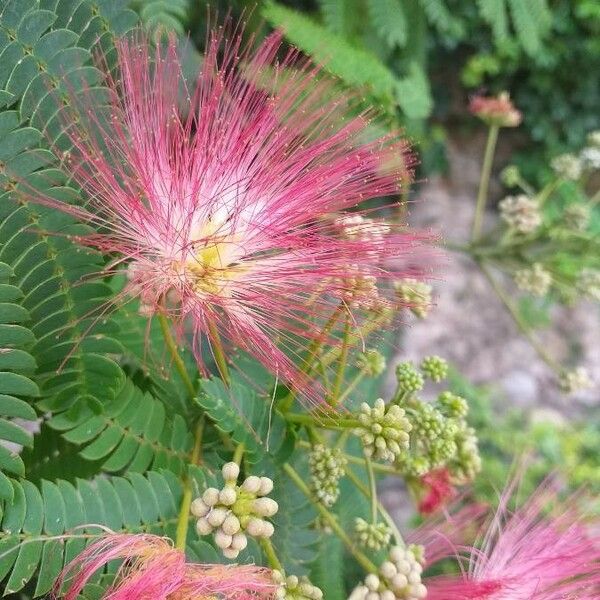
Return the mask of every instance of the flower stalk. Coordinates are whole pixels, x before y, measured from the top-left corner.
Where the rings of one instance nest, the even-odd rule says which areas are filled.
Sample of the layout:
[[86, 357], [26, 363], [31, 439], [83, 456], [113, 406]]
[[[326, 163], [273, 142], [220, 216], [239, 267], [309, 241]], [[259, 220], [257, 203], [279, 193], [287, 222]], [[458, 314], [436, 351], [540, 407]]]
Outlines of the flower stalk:
[[471, 241], [475, 242], [479, 241], [487, 200], [490, 180], [494, 155], [500, 128], [498, 124], [491, 124], [489, 128], [485, 151], [474, 216], [472, 227]]

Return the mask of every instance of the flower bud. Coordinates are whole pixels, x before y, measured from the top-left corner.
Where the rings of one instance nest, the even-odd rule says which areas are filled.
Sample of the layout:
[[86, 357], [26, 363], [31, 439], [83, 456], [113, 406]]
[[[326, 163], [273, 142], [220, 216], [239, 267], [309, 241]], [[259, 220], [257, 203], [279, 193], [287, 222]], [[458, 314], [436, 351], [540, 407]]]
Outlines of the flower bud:
[[236, 481], [238, 477], [240, 472], [240, 468], [238, 464], [234, 462], [229, 462], [224, 464], [222, 468], [222, 472], [223, 478], [226, 482]]
[[255, 513], [263, 517], [270, 517], [274, 516], [277, 512], [279, 508], [277, 502], [270, 498], [264, 497], [255, 499], [252, 506]]
[[240, 529], [240, 522], [238, 518], [233, 514], [229, 514], [225, 519], [221, 527], [224, 533], [229, 535], [233, 535], [237, 533]]
[[230, 487], [225, 487], [220, 491], [219, 496], [219, 502], [225, 506], [232, 506], [236, 502], [237, 496], [236, 490]]
[[202, 536], [210, 534], [213, 530], [213, 527], [204, 516], [197, 521], [196, 526], [196, 530], [199, 535]]
[[251, 476], [247, 477], [243, 483], [241, 487], [243, 490], [251, 494], [255, 494], [259, 492], [261, 485], [261, 480], [259, 477], [251, 475]]
[[423, 373], [430, 379], [435, 382], [439, 382], [447, 377], [449, 367], [446, 360], [438, 356], [432, 355], [434, 356], [428, 356], [423, 359], [420, 366]]
[[210, 507], [200, 498], [196, 498], [191, 504], [190, 510], [193, 515], [197, 517], [203, 517], [210, 511]]
[[239, 551], [243, 550], [247, 547], [248, 543], [247, 537], [244, 533], [238, 532], [232, 536], [231, 548]]
[[273, 489], [274, 485], [273, 480], [267, 477], [260, 477], [260, 486], [257, 492], [259, 496], [265, 496], [271, 493]]
[[219, 527], [224, 521], [228, 513], [227, 509], [221, 508], [213, 508], [210, 513], [206, 517], [209, 523], [214, 527]]
[[232, 536], [227, 534], [220, 529], [215, 532], [214, 540], [217, 546], [223, 549], [230, 547], [232, 540]]
[[202, 496], [202, 499], [207, 506], [211, 507], [216, 505], [219, 499], [219, 490], [211, 487], [206, 489]]
[[221, 548], [222, 552], [225, 557], [232, 560], [237, 558], [239, 554], [240, 551], [231, 547], [227, 547], [229, 548]]
[[260, 537], [263, 535], [264, 523], [266, 522], [259, 518], [253, 517], [249, 521], [246, 527], [246, 532], [253, 537]]

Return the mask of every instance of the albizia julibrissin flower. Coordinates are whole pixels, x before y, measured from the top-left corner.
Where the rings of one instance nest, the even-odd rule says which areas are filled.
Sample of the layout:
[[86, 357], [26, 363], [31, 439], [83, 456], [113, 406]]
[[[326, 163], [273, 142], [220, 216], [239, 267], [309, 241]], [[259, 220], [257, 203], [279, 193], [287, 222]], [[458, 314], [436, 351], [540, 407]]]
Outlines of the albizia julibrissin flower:
[[358, 112], [355, 99], [341, 91], [314, 66], [291, 49], [280, 61], [281, 37], [274, 33], [257, 46], [242, 43], [242, 33], [220, 29], [210, 35], [200, 71], [191, 84], [183, 76], [174, 39], [165, 47], [151, 45], [143, 34], [116, 41], [117, 73], [104, 68], [109, 100], [103, 107], [95, 90], [72, 90], [70, 105], [64, 112], [65, 131], [74, 148], [64, 156], [69, 172], [89, 197], [84, 208], [38, 197], [37, 201], [70, 212], [99, 231], [77, 241], [120, 257], [110, 265], [113, 272], [128, 272], [126, 295], [139, 297], [143, 314], [166, 313], [177, 326], [191, 321], [198, 361], [202, 337], [214, 342], [217, 335], [249, 352], [293, 386], [302, 387], [297, 355], [313, 339], [336, 305], [344, 302], [356, 322], [361, 311], [387, 303], [383, 289], [395, 278], [422, 274], [423, 260], [417, 249], [426, 236], [352, 211], [365, 200], [396, 194], [410, 175], [410, 157], [405, 143], [396, 132], [373, 140], [373, 115]]
[[[527, 501], [511, 515], [506, 507], [515, 488], [515, 483], [508, 486], [502, 497], [499, 508], [479, 546], [468, 551], [468, 571], [462, 576], [443, 576], [431, 578], [426, 582], [429, 600], [590, 600], [600, 598], [600, 544], [597, 527], [581, 509], [581, 498], [570, 498], [566, 501], [560, 501], [556, 490], [551, 482], [547, 480]], [[456, 550], [465, 553], [465, 547]]]
[[148, 534], [115, 534], [104, 535], [85, 549], [82, 553], [66, 566], [55, 584], [55, 597], [67, 600], [74, 600], [89, 581], [91, 576], [109, 562], [116, 559], [123, 561], [112, 585], [104, 593], [103, 600], [194, 600], [214, 598], [225, 600], [268, 600], [273, 598], [276, 587], [273, 583], [270, 571], [261, 567], [230, 565], [211, 565], [186, 563], [184, 552], [173, 548], [168, 539]]

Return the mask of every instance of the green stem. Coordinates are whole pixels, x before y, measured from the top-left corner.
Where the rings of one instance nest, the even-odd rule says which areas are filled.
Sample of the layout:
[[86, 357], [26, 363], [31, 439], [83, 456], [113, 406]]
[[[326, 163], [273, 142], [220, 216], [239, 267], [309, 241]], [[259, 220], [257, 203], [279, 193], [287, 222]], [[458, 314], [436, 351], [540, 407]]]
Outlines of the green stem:
[[[183, 482], [184, 486], [183, 495], [178, 516], [178, 520], [176, 530], [175, 547], [181, 550], [185, 550], [188, 529], [190, 517], [190, 508], [192, 500], [192, 489], [190, 477], [186, 475]], [[201, 417], [196, 427], [194, 442], [191, 458], [191, 464], [195, 465], [199, 464], [200, 460], [201, 442], [204, 425], [204, 418]]]
[[339, 403], [339, 397], [344, 378], [345, 371], [349, 348], [349, 340], [351, 321], [350, 315], [346, 313], [341, 352], [333, 388], [330, 398], [329, 404], [334, 407]]
[[260, 538], [260, 544], [263, 551], [271, 568], [280, 572], [284, 574], [284, 570], [275, 552], [274, 548], [270, 539], [268, 538]]
[[[404, 546], [405, 543], [401, 534], [392, 517], [381, 503], [377, 501], [377, 508], [379, 512], [384, 519], [391, 530], [395, 538], [398, 545]], [[370, 494], [369, 490], [350, 469], [346, 469], [346, 475], [365, 497], [369, 498]]]
[[177, 345], [172, 335], [169, 323], [167, 318], [163, 313], [159, 313], [158, 318], [165, 343], [175, 366], [185, 386], [187, 391], [191, 398], [195, 397], [196, 391], [187, 371], [184, 363], [178, 351]]
[[487, 198], [495, 149], [498, 137], [499, 126], [495, 125], [491, 125], [489, 129], [482, 168], [481, 175], [472, 228], [471, 241], [474, 242], [478, 240], [480, 236]]
[[284, 463], [283, 468], [292, 481], [314, 506], [333, 531], [342, 541], [350, 552], [361, 566], [369, 573], [377, 573], [377, 566], [365, 555], [357, 549], [354, 543], [338, 522], [335, 516], [324, 507], [313, 495], [308, 487], [297, 472], [287, 463]]
[[241, 444], [237, 445], [232, 459], [238, 466], [242, 463], [241, 462], [245, 448], [243, 443], [239, 443]]
[[316, 416], [305, 414], [293, 413], [289, 413], [284, 417], [288, 422], [297, 423], [303, 425], [328, 429], [339, 429], [360, 427], [360, 422], [356, 419], [321, 416]]
[[227, 362], [219, 332], [215, 324], [212, 320], [208, 320], [208, 327], [213, 355], [221, 378], [228, 388], [231, 384], [231, 380], [228, 367]]
[[365, 455], [365, 463], [369, 484], [369, 492], [371, 504], [371, 519], [373, 524], [377, 524], [377, 516], [378, 512], [377, 507], [378, 501], [377, 496], [377, 492], [376, 481], [374, 472], [373, 468], [373, 464], [369, 456]]
[[487, 266], [478, 260], [479, 267], [494, 291], [509, 313], [517, 327], [540, 357], [551, 369], [558, 373], [561, 373], [561, 367], [549, 354], [532, 333], [528, 325], [519, 313], [518, 309], [513, 303], [503, 288], [496, 280]]

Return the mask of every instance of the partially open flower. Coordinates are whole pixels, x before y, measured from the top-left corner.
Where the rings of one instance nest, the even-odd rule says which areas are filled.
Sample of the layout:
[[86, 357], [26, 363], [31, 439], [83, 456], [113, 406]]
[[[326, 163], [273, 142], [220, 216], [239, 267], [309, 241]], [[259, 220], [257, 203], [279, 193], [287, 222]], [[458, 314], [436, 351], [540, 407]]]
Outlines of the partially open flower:
[[298, 391], [310, 388], [307, 374], [290, 357], [301, 354], [320, 332], [314, 322], [325, 322], [343, 299], [355, 313], [372, 308], [397, 277], [419, 275], [422, 271], [414, 258], [420, 240], [431, 236], [408, 233], [404, 227], [352, 213], [342, 235], [335, 219], [369, 199], [397, 195], [411, 161], [399, 131], [368, 141], [370, 126], [377, 114], [356, 113], [357, 96], [342, 91], [297, 51], [283, 51], [279, 32], [268, 36], [261, 44], [245, 43], [241, 29], [225, 26], [210, 33], [200, 69], [192, 78], [184, 76], [175, 36], [165, 44], [153, 44], [142, 31], [115, 41], [117, 65], [113, 70], [99, 60], [105, 78], [101, 104], [95, 88], [84, 87], [64, 109], [65, 133], [71, 144], [69, 172], [90, 201], [78, 207], [31, 190], [28, 199], [69, 213], [98, 230], [76, 240], [110, 254], [115, 257], [106, 272], [128, 273], [128, 284], [119, 298], [139, 297], [142, 315], [166, 314], [181, 335], [189, 325], [196, 358], [204, 366], [203, 347], [220, 339], [248, 352]]
[[103, 535], [66, 566], [55, 584], [55, 596], [67, 600], [75, 600], [94, 573], [113, 560], [123, 560], [113, 583], [101, 598], [108, 600], [197, 600], [201, 598], [218, 598], [224, 600], [267, 600], [273, 597], [275, 589], [268, 570], [255, 566], [213, 565], [186, 563], [184, 552], [173, 548], [168, 539], [146, 534], [114, 534]]
[[576, 181], [581, 177], [583, 170], [583, 165], [581, 160], [576, 156], [569, 153], [565, 153], [554, 158], [551, 162], [551, 166], [557, 175], [565, 179]]
[[449, 471], [445, 467], [431, 471], [423, 476], [420, 481], [423, 487], [422, 495], [419, 502], [418, 507], [420, 513], [426, 515], [433, 513], [442, 508], [455, 496], [456, 492], [455, 488], [451, 484]]
[[516, 196], [508, 196], [501, 201], [499, 205], [500, 211], [502, 218], [510, 228], [519, 233], [526, 234], [534, 232], [542, 223], [542, 218], [538, 201], [525, 195], [521, 194]]
[[508, 93], [504, 92], [495, 97], [488, 97], [479, 95], [472, 98], [469, 105], [470, 112], [481, 119], [487, 124], [502, 127], [516, 127], [521, 123], [522, 117], [521, 112], [516, 109], [509, 97]]
[[598, 597], [598, 585], [600, 581], [600, 548], [597, 524], [588, 522], [589, 516], [581, 509], [581, 498], [571, 498], [562, 503], [551, 483], [546, 482], [512, 515], [507, 508], [516, 484], [509, 485], [502, 497], [498, 511], [477, 547], [461, 549], [467, 556], [468, 571], [463, 575], [433, 577], [426, 582], [429, 600], [552, 600], [573, 599], [592, 600]]

